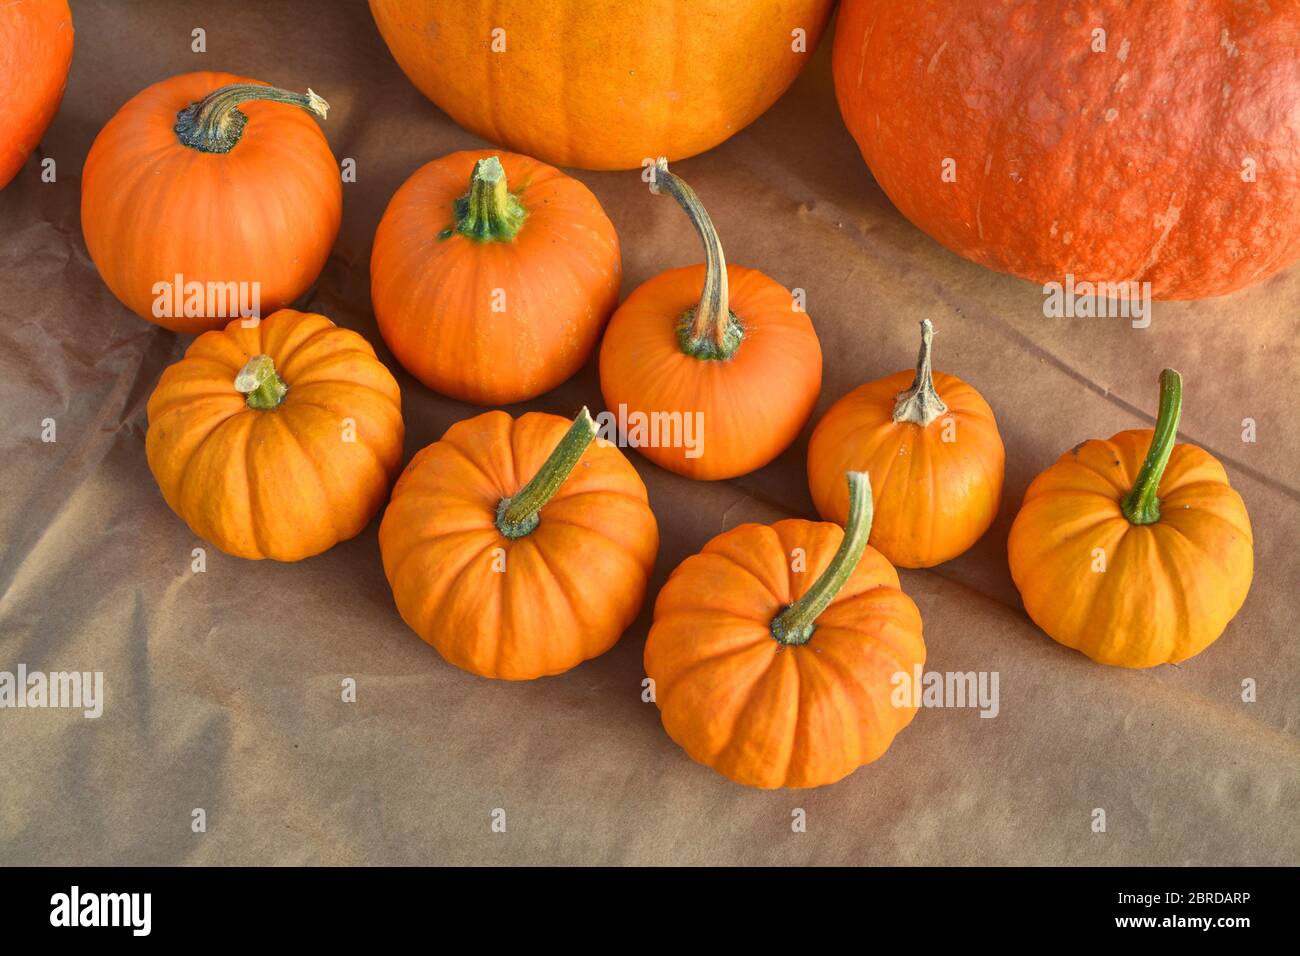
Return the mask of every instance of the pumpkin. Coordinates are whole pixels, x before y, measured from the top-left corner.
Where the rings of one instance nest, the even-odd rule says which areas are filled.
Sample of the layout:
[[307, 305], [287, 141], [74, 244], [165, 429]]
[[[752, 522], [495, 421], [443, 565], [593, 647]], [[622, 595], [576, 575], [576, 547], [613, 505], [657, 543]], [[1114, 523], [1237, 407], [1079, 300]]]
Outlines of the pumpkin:
[[570, 377], [587, 361], [616, 303], [622, 271], [617, 233], [593, 194], [580, 182], [526, 156], [488, 151], [468, 151], [451, 154], [422, 166], [394, 195], [378, 227], [371, 262], [372, 303], [380, 331], [396, 358], [412, 375], [437, 392], [468, 402], [492, 405], [520, 402], [547, 391]]
[[308, 113], [324, 118], [329, 105], [312, 91], [296, 94], [229, 74], [205, 72], [179, 75], [150, 86], [126, 103], [98, 134], [83, 171], [81, 217], [86, 246], [103, 280], [118, 299], [141, 317], [178, 332], [193, 333], [224, 328], [230, 318], [269, 314], [293, 302], [315, 281], [332, 248], [342, 215], [340, 170], [322, 134]]
[[667, 733], [695, 760], [737, 782], [761, 788], [811, 787], [832, 783], [880, 757], [917, 711], [912, 694], [899, 694], [901, 674], [913, 679], [926, 660], [921, 618], [913, 601], [900, 590], [897, 572], [869, 543], [873, 497], [866, 472], [848, 474], [850, 509], [847, 526], [793, 519], [769, 525], [746, 524], [717, 536], [676, 568], [658, 596], [643, 659]]
[[67, 0], [26, 0], [0, 4], [0, 105], [0, 189], [11, 181], [40, 141], [58, 109], [66, 83], [74, 47], [73, 23]]
[[930, 567], [962, 554], [986, 532], [998, 513], [1006, 456], [991, 407], [974, 388], [954, 376], [932, 370], [932, 322], [923, 319], [921, 348], [915, 373], [904, 371], [864, 384], [837, 401], [816, 425], [808, 449], [808, 474], [811, 493], [818, 512], [824, 519], [841, 523], [847, 519], [849, 501], [841, 479], [846, 470], [863, 470], [871, 473], [876, 515], [870, 541], [894, 565], [913, 568]]
[[1182, 398], [1182, 378], [1172, 368], [1162, 372], [1160, 407], [1155, 429], [1126, 430], [1108, 439], [1082, 442], [1032, 481], [1011, 530], [1008, 551], [1011, 574], [1030, 616], [1051, 638], [1104, 664], [1135, 668], [1182, 662], [1202, 651], [1220, 636], [1246, 599], [1253, 573], [1253, 533], [1244, 502], [1230, 485], [1222, 464], [1199, 447], [1175, 443]]
[[[1300, 128], [1294, 107], [1300, 96], [1300, 20], [1293, 5], [1206, 0], [1190, 16], [1184, 0], [1155, 0], [1118, 4], [1054, 0], [996, 3], [938, 0], [919, 5], [908, 0], [844, 0], [839, 9], [833, 53], [834, 83], [842, 114], [876, 181], [903, 215], [947, 248], [985, 266], [1044, 284], [1070, 281], [1149, 283], [1154, 298], [1186, 299], [1220, 295], [1261, 280], [1300, 257]], [[1130, 298], [1139, 286], [1103, 290], [1112, 299]]]
[[653, 170], [652, 191], [671, 195], [684, 208], [704, 244], [706, 264], [665, 271], [645, 282], [622, 304], [611, 319], [600, 350], [600, 382], [606, 405], [619, 420], [621, 439], [664, 468], [695, 479], [724, 479], [747, 473], [769, 463], [794, 440], [811, 413], [820, 390], [822, 362], [820, 344], [810, 320], [789, 290], [759, 271], [726, 264], [720, 240], [708, 214], [689, 185], [670, 172], [662, 157]]
[[631, 169], [662, 153], [675, 160], [702, 152], [728, 138], [760, 116], [788, 88], [813, 53], [830, 14], [832, 0], [753, 0], [721, 7], [712, 0], [655, 0], [637, 4], [603, 0], [471, 0], [452, 4], [435, 0], [370, 0], [375, 21], [395, 60], [411, 81], [454, 120], [477, 136], [558, 165], [597, 169]]
[[204, 333], [189, 346], [183, 359], [166, 369], [148, 402], [147, 461], [167, 503], [197, 535], [227, 553], [244, 558], [292, 561], [314, 555], [358, 534], [377, 513], [401, 464], [404, 432], [398, 384], [361, 335], [336, 326], [324, 316], [285, 309], [262, 320], [232, 320], [224, 330]]
[[593, 440], [597, 427], [585, 407], [572, 423], [552, 414], [528, 413], [517, 419], [495, 410], [458, 423], [414, 457], [398, 481], [380, 527], [379, 538], [385, 572], [402, 619], [451, 664], [484, 677], [521, 680], [559, 674], [610, 649], [639, 612], [658, 548], [658, 531], [645, 488], [634, 468], [613, 444]]

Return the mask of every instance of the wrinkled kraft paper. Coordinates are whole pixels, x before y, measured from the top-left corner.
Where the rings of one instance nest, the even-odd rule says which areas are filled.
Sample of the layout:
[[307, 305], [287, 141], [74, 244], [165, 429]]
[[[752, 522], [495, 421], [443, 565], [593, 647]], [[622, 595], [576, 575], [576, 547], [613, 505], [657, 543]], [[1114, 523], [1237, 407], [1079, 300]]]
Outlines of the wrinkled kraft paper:
[[[882, 759], [836, 785], [812, 791], [760, 792], [740, 787], [691, 761], [663, 732], [654, 706], [641, 701], [642, 657], [651, 604], [612, 652], [556, 678], [516, 684], [484, 680], [452, 668], [401, 623], [383, 577], [374, 524], [357, 538], [298, 565], [244, 562], [207, 548], [206, 572], [190, 570], [197, 541], [165, 505], [145, 464], [146, 401], [161, 372], [190, 341], [132, 316], [102, 285], [85, 251], [78, 220], [80, 166], [99, 127], [138, 89], [177, 72], [217, 68], [323, 94], [334, 106], [323, 128], [337, 157], [356, 159], [336, 250], [302, 306], [365, 334], [400, 378], [410, 455], [477, 409], [432, 394], [395, 366], [368, 308], [368, 253], [377, 222], [398, 184], [431, 157], [485, 144], [455, 126], [408, 83], [386, 51], [363, 3], [74, 2], [77, 47], [63, 107], [39, 150], [0, 199], [0, 669], [102, 671], [106, 688], [101, 717], [63, 709], [0, 710], [0, 863], [257, 864], [335, 863], [1296, 864], [1300, 859], [1298, 478], [1300, 358], [1300, 267], [1225, 299], [1157, 304], [1147, 330], [1113, 318], [1045, 319], [1042, 288], [974, 266], [940, 247], [901, 218], [875, 185], [837, 114], [825, 42], [795, 87], [760, 120], [708, 154], [675, 165], [709, 205], [730, 259], [803, 289], [827, 359], [818, 414], [858, 383], [912, 366], [920, 317], [936, 321], [936, 365], [976, 385], [996, 410], [1009, 457], [998, 522], [971, 552], [935, 570], [900, 574], [924, 616], [929, 670], [999, 673], [999, 710], [923, 708]], [[1138, 672], [1103, 667], [1050, 641], [1026, 618], [1006, 568], [1005, 536], [1029, 480], [1075, 442], [1153, 423], [1159, 369], [1168, 364], [1186, 375], [1182, 436], [1217, 455], [1246, 501], [1256, 529], [1256, 580], [1245, 606], [1218, 643], [1185, 664]], [[674, 566], [716, 534], [744, 522], [814, 515], [804, 476], [808, 429], [791, 449], [762, 471], [726, 483], [691, 483], [632, 454], [663, 530], [652, 595]], [[700, 261], [699, 243], [676, 204], [650, 196], [636, 172], [577, 175], [593, 189], [624, 238], [624, 295], [660, 270]], [[602, 407], [594, 361], [561, 388], [521, 407], [572, 415], [581, 404]], [[57, 182], [40, 182], [41, 158], [57, 160]], [[207, 29], [207, 53], [190, 52], [193, 28]], [[357, 683], [356, 703], [340, 700], [347, 677]], [[55, 420], [56, 442], [41, 441], [44, 420]], [[1256, 422], [1256, 441], [1243, 441], [1243, 419]], [[801, 807], [807, 832], [791, 827]]]

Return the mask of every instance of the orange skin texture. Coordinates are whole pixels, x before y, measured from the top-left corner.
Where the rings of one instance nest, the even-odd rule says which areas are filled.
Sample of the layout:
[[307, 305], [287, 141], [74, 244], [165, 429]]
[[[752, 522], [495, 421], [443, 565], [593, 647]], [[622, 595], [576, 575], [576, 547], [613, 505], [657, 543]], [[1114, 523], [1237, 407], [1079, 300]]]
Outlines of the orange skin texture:
[[[914, 371], [903, 371], [858, 387], [831, 406], [816, 427], [809, 444], [808, 469], [810, 490], [819, 515], [842, 525], [848, 516], [848, 496], [843, 477], [848, 470], [869, 472], [875, 509], [869, 542], [897, 566], [919, 568], [935, 566], [964, 552], [986, 532], [999, 511], [1006, 456], [991, 407], [974, 388], [952, 375], [935, 371], [933, 383], [949, 410], [926, 426], [892, 420], [897, 395], [911, 386]], [[942, 441], [951, 417], [953, 442]]]
[[812, 412], [820, 390], [822, 363], [820, 344], [807, 313], [793, 310], [791, 292], [761, 272], [728, 264], [730, 308], [741, 320], [745, 338], [727, 361], [698, 359], [681, 351], [676, 330], [684, 313], [698, 305], [706, 270], [702, 264], [667, 271], [645, 282], [623, 303], [611, 319], [600, 351], [600, 381], [606, 405], [616, 415], [621, 404], [631, 412], [703, 413], [703, 448], [698, 457], [688, 457], [686, 447], [641, 446], [637, 450], [659, 466], [694, 479], [717, 480], [745, 474], [769, 463], [793, 441]]
[[146, 88], [125, 104], [98, 135], [87, 158], [83, 172], [81, 218], [87, 248], [103, 280], [120, 301], [143, 318], [178, 332], [191, 334], [225, 328], [230, 316], [154, 317], [155, 284], [183, 275], [185, 282], [259, 282], [261, 315], [269, 315], [296, 300], [316, 280], [333, 246], [341, 218], [342, 191], [338, 165], [314, 117], [294, 106], [254, 100], [239, 107], [249, 117], [241, 139], [228, 154], [204, 153], [181, 144], [173, 130], [178, 112], [224, 85], [259, 82], [225, 73], [201, 72], [175, 76]]
[[[1261, 280], [1300, 258], [1300, 130], [1294, 106], [1300, 94], [1300, 20], [1293, 5], [1209, 0], [1190, 10], [1182, 0], [1155, 0], [1126, 4], [1088, 0], [1033, 0], [1012, 4], [940, 0], [919, 4], [905, 0], [844, 0], [839, 9], [833, 56], [835, 86], [842, 114], [878, 184], [904, 216], [947, 248], [984, 266], [1041, 283], [1065, 281], [1066, 273], [1091, 281], [1149, 281], [1154, 298], [1189, 299], [1221, 295]], [[956, 182], [944, 182], [940, 174], [944, 159], [956, 160]], [[1093, 29], [1106, 30], [1106, 52], [1092, 52]], [[1242, 181], [1244, 158], [1255, 161], [1255, 182]]]
[[[1032, 482], [1010, 532], [1008, 551], [1011, 573], [1031, 618], [1053, 639], [1102, 663], [1134, 669], [1184, 661], [1200, 652], [1217, 639], [1245, 601], [1253, 575], [1253, 534], [1244, 501], [1230, 486], [1222, 464], [1196, 445], [1176, 444], [1159, 486], [1160, 520], [1150, 525], [1131, 525], [1119, 506], [1134, 484], [1154, 432], [1146, 429], [1120, 432], [1108, 441], [1090, 440], [1067, 453]], [[1094, 571], [1094, 548], [1105, 551], [1105, 573]]]
[[[383, 337], [401, 364], [427, 387], [454, 398], [481, 405], [513, 404], [536, 396], [571, 378], [588, 359], [616, 303], [622, 274], [618, 236], [595, 196], [579, 181], [528, 157], [497, 150], [456, 152], [420, 167], [393, 196], [376, 233], [371, 261], [372, 305]], [[454, 202], [466, 192], [476, 160], [499, 156], [509, 187], [529, 213], [512, 241], [482, 241], [457, 233], [439, 238], [455, 221]], [[505, 291], [505, 312], [493, 311], [498, 289]]]
[[[920, 614], [914, 602], [900, 590], [897, 572], [881, 554], [869, 546], [840, 593], [818, 618], [811, 639], [803, 645], [783, 645], [772, 636], [770, 623], [783, 609], [801, 597], [830, 562], [844, 535], [837, 524], [792, 519], [770, 525], [746, 524], [719, 535], [676, 568], [658, 596], [643, 659], [667, 733], [694, 759], [736, 782], [760, 788], [811, 787], [832, 783], [880, 757], [915, 714], [915, 706], [894, 707], [892, 677], [924, 664], [926, 652]], [[806, 571], [791, 571], [794, 549], [805, 549]]]
[[[315, 555], [361, 532], [381, 507], [401, 463], [404, 433], [398, 384], [363, 337], [316, 314], [283, 309], [246, 330], [236, 318], [224, 330], [205, 333], [192, 343], [183, 359], [166, 369], [148, 404], [147, 459], [167, 503], [197, 535], [227, 553], [244, 558], [292, 561]], [[289, 388], [281, 404], [272, 410], [253, 410], [233, 382], [250, 357], [266, 353]], [[355, 423], [355, 442], [344, 439], [345, 418]]]
[[64, 92], [74, 46], [74, 33], [71, 13], [66, 0], [26, 0], [0, 4], [0, 168], [0, 189], [11, 181], [36, 147], [56, 114]]
[[[829, 17], [833, 0], [748, 0], [743, 4], [720, 4], [713, 0], [649, 0], [638, 4], [609, 0], [503, 0], [448, 3], [432, 0], [371, 0], [371, 11], [394, 59], [417, 87], [462, 126], [481, 137], [558, 165], [597, 169], [633, 169], [650, 157], [685, 158], [712, 148], [758, 118], [787, 89], [811, 57]], [[792, 29], [806, 30], [806, 53], [792, 51]], [[504, 30], [505, 52], [493, 51], [496, 29]]]
[[523, 680], [561, 673], [610, 649], [639, 613], [659, 544], [657, 525], [639, 474], [615, 446], [594, 440], [565, 482], [541, 509], [536, 529], [512, 540], [496, 529], [496, 512], [501, 499], [515, 495], [537, 472], [570, 427], [569, 420], [545, 413], [528, 413], [515, 420], [503, 411], [491, 411], [452, 425], [441, 439], [417, 453], [399, 479], [381, 525], [379, 538], [385, 572], [402, 619], [451, 664], [484, 677]]

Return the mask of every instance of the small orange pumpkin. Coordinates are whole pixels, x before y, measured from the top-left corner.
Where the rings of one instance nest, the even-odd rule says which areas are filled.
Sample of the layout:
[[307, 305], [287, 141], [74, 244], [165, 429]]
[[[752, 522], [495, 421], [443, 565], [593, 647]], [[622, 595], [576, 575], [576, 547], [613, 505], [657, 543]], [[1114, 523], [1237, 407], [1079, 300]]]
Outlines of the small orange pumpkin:
[[148, 404], [147, 459], [167, 503], [196, 534], [232, 556], [292, 561], [314, 555], [358, 534], [378, 511], [401, 461], [404, 433], [398, 385], [363, 337], [319, 315], [285, 309], [258, 322], [234, 320], [223, 330], [205, 333], [192, 343], [183, 359], [166, 369]]
[[422, 166], [394, 195], [377, 229], [371, 261], [372, 304], [381, 333], [401, 365], [429, 388], [459, 400], [488, 405], [516, 403], [537, 396], [571, 377], [587, 361], [617, 301], [621, 277], [619, 238], [596, 198], [581, 182], [527, 156], [491, 151], [466, 151], [451, 154]]
[[324, 118], [329, 105], [312, 91], [299, 95], [230, 74], [202, 72], [179, 75], [152, 85], [127, 102], [97, 135], [83, 171], [81, 217], [86, 246], [103, 280], [118, 299], [143, 318], [182, 333], [222, 329], [231, 318], [254, 314], [267, 315], [293, 302], [315, 281], [329, 254], [340, 226], [342, 195], [339, 168], [322, 133], [306, 112]]
[[494, 410], [452, 425], [441, 439], [417, 453], [399, 479], [381, 525], [379, 538], [385, 571], [402, 619], [450, 663], [484, 677], [521, 680], [559, 674], [610, 649], [639, 612], [658, 548], [658, 527], [638, 473], [614, 445], [592, 441], [597, 427], [585, 407], [573, 422], [545, 413], [528, 413], [517, 419]]
[[1011, 574], [1031, 618], [1053, 639], [1104, 664], [1135, 668], [1185, 661], [1216, 640], [1243, 604], [1253, 577], [1253, 532], [1244, 503], [1216, 458], [1196, 446], [1175, 443], [1182, 398], [1181, 376], [1170, 368], [1162, 371], [1160, 407], [1155, 429], [1126, 430], [1105, 441], [1089, 439], [1068, 452], [1031, 482], [1010, 533], [1008, 552]]
[[64, 92], [74, 47], [73, 23], [67, 0], [25, 0], [21, 2], [0, 3], [0, 165], [0, 190], [10, 182], [38, 144], [56, 114]]
[[931, 567], [963, 553], [985, 533], [998, 513], [1004, 474], [1005, 452], [991, 407], [974, 388], [954, 376], [932, 370], [931, 348], [933, 325], [923, 319], [921, 348], [915, 373], [905, 371], [864, 384], [840, 399], [827, 411], [813, 432], [808, 451], [809, 485], [815, 505], [822, 518], [842, 523], [848, 513], [848, 499], [840, 476], [847, 470], [862, 469], [871, 473], [877, 518], [872, 527], [871, 543], [895, 565], [912, 568]]
[[658, 596], [644, 659], [666, 731], [693, 759], [740, 783], [763, 788], [817, 786], [834, 782], [880, 757], [916, 713], [912, 697], [898, 694], [898, 674], [913, 675], [926, 660], [921, 618], [913, 601], [900, 590], [897, 572], [868, 542], [872, 517], [871, 489], [867, 473], [848, 474], [850, 507], [846, 529], [834, 524], [793, 519], [770, 525], [746, 524], [718, 536], [676, 568]]
[[685, 209], [704, 244], [706, 264], [663, 272], [642, 284], [613, 314], [600, 351], [600, 381], [606, 404], [622, 424], [632, 424], [620, 438], [663, 468], [695, 479], [724, 479], [741, 475], [768, 464], [794, 440], [812, 412], [821, 387], [822, 353], [813, 325], [790, 291], [759, 271], [726, 265], [720, 240], [710, 218], [691, 188], [668, 170], [667, 161], [660, 159], [653, 170], [652, 191], [671, 195]]

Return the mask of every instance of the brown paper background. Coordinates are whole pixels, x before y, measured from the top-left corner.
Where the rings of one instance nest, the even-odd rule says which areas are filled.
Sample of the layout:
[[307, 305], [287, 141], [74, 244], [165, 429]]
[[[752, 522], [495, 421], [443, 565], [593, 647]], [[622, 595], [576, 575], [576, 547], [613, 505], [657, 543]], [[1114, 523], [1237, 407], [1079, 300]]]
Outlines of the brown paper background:
[[[0, 668], [104, 670], [107, 706], [97, 721], [66, 710], [0, 710], [0, 863], [407, 863], [1292, 864], [1300, 862], [1297, 501], [1300, 267], [1228, 298], [1156, 305], [1153, 327], [1139, 332], [1120, 319], [1044, 320], [1041, 287], [987, 271], [947, 252], [904, 220], [878, 190], [837, 115], [825, 41], [800, 80], [761, 120], [709, 153], [674, 166], [708, 203], [731, 259], [803, 289], [827, 359], [819, 413], [856, 384], [912, 365], [919, 317], [937, 321], [937, 366], [976, 384], [996, 411], [1009, 457], [1001, 516], [973, 551], [935, 570], [900, 575], [924, 615], [929, 670], [998, 670], [1002, 713], [923, 709], [881, 760], [827, 789], [767, 793], [741, 788], [689, 760], [663, 733], [654, 707], [640, 701], [641, 659], [651, 603], [613, 651], [562, 676], [520, 685], [487, 681], [453, 669], [400, 622], [382, 573], [374, 524], [358, 538], [294, 566], [240, 561], [209, 548], [206, 574], [190, 573], [191, 549], [201, 544], [165, 506], [144, 461], [145, 403], [159, 375], [190, 341], [132, 316], [101, 284], [85, 252], [78, 220], [80, 166], [99, 127], [138, 89], [177, 72], [217, 68], [323, 94], [334, 107], [323, 127], [337, 157], [357, 160], [358, 182], [346, 185], [342, 234], [317, 286], [301, 305], [367, 335], [402, 382], [408, 456], [476, 409], [430, 393], [393, 364], [368, 309], [369, 242], [390, 195], [423, 162], [452, 150], [483, 146], [419, 95], [389, 57], [363, 3], [73, 3], [77, 48], [63, 106], [39, 152], [0, 197]], [[1005, 536], [1028, 481], [1076, 441], [1152, 424], [1159, 368], [1180, 368], [1188, 386], [1181, 436], [1215, 453], [1246, 500], [1256, 530], [1256, 578], [1246, 605], [1217, 644], [1184, 665], [1135, 673], [1101, 666], [1048, 640], [1024, 615], [1005, 563]], [[677, 563], [717, 533], [743, 522], [814, 515], [803, 474], [808, 428], [793, 448], [761, 472], [720, 484], [691, 483], [630, 454], [647, 485], [664, 536], [651, 594]], [[675, 203], [651, 197], [635, 173], [576, 173], [598, 196], [624, 239], [624, 296], [657, 271], [701, 260], [697, 241]], [[524, 407], [571, 415], [581, 403], [602, 406], [593, 360], [575, 379]], [[57, 159], [58, 183], [40, 183], [39, 156]], [[208, 53], [190, 53], [190, 30], [207, 29]], [[358, 703], [340, 703], [342, 678], [358, 680]], [[57, 443], [38, 440], [43, 418], [57, 419]], [[190, 832], [192, 808], [206, 808], [208, 832]], [[1258, 681], [1258, 703], [1240, 701], [1242, 679]], [[1108, 833], [1090, 832], [1094, 807], [1107, 810]], [[1258, 442], [1242, 443], [1242, 418], [1258, 421]], [[489, 814], [505, 808], [508, 832], [492, 834]], [[794, 807], [806, 809], [808, 833], [790, 831]]]

